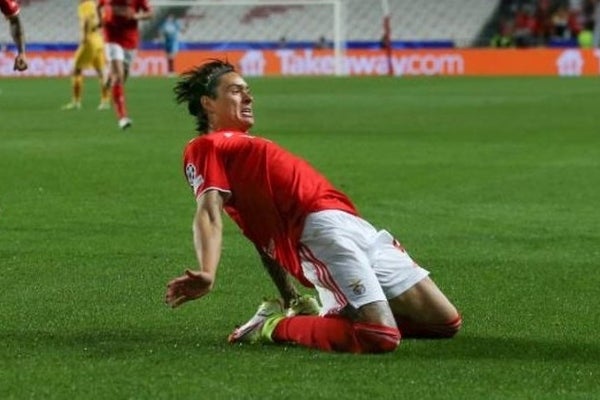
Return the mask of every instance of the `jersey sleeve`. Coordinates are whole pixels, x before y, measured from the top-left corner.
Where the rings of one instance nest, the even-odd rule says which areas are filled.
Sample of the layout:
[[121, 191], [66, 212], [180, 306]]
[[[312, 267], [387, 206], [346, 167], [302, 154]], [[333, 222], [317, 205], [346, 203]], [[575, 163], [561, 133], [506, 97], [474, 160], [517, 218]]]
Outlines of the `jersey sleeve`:
[[217, 146], [211, 141], [196, 142], [192, 141], [186, 148], [184, 152], [184, 172], [187, 180], [192, 189], [195, 198], [199, 198], [204, 192], [211, 189], [218, 190], [225, 193], [231, 193], [230, 186], [224, 166], [224, 161], [219, 154]]
[[13, 17], [19, 14], [20, 10], [20, 8], [18, 4], [15, 0], [0, 0], [0, 9], [3, 15], [8, 18]]

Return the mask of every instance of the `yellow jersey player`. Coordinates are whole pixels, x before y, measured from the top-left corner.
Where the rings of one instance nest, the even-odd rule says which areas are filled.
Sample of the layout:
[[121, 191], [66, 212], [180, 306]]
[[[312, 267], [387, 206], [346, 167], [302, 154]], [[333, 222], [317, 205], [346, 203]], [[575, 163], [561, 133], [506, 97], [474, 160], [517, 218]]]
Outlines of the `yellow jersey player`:
[[109, 88], [106, 83], [104, 46], [104, 42], [101, 32], [101, 25], [99, 20], [95, 2], [94, 0], [79, 0], [78, 12], [81, 34], [81, 40], [74, 56], [74, 65], [72, 75], [72, 100], [61, 108], [67, 110], [80, 109], [83, 90], [83, 70], [90, 67], [94, 68], [100, 81], [101, 93], [101, 97], [98, 109], [103, 110], [110, 108]]

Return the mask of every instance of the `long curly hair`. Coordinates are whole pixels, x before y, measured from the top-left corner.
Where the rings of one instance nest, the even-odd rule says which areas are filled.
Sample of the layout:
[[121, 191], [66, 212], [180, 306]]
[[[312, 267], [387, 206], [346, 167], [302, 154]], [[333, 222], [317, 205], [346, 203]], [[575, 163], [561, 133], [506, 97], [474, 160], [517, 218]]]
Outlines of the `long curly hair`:
[[227, 73], [236, 71], [235, 67], [226, 60], [210, 59], [204, 63], [185, 72], [181, 75], [173, 90], [175, 94], [175, 100], [178, 104], [187, 103], [188, 113], [196, 118], [196, 127], [199, 132], [207, 133], [209, 128], [208, 115], [202, 106], [201, 99], [202, 96], [207, 96], [213, 99], [217, 96], [216, 89], [220, 80], [221, 76]]

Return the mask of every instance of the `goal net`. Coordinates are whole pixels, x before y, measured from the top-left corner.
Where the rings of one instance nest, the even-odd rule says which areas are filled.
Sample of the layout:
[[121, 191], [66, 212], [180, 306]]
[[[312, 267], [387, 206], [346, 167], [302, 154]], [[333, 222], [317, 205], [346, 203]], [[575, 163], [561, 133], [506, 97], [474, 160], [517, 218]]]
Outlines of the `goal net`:
[[[186, 28], [180, 38], [182, 52], [178, 53], [174, 64], [178, 73], [199, 62], [199, 58], [226, 57], [238, 64], [245, 75], [314, 75], [399, 74], [396, 66], [414, 56], [405, 54], [411, 49], [459, 47], [473, 42], [495, 8], [496, 1], [468, 0], [234, 0], [149, 0], [156, 13], [156, 17], [141, 23], [142, 42], [131, 75], [163, 75], [168, 73], [160, 27], [168, 15], [174, 15]], [[21, 0], [27, 50], [31, 68], [17, 76], [64, 76], [70, 74], [73, 53], [80, 39], [76, 0]], [[14, 48], [7, 23], [3, 30], [0, 25], [0, 76], [13, 75]]]
[[345, 50], [344, 11], [343, 0], [163, 0], [151, 1], [156, 16], [151, 23], [157, 26], [146, 26], [146, 40], [150, 40], [160, 24], [169, 14], [174, 16], [183, 22], [184, 30], [181, 38], [187, 43], [191, 43], [201, 47], [224, 50], [281, 49], [305, 48], [309, 47], [331, 49], [334, 57], [335, 75], [343, 75], [343, 58]]

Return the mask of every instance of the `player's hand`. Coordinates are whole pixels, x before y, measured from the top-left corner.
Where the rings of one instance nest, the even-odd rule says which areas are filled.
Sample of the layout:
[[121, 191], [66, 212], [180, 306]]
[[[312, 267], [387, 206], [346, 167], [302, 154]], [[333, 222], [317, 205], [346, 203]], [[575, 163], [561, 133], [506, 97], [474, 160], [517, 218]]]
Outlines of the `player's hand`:
[[23, 71], [27, 69], [28, 65], [24, 54], [18, 54], [15, 59], [13, 70], [16, 71]]
[[165, 302], [173, 308], [177, 307], [185, 302], [199, 298], [207, 294], [212, 288], [213, 284], [213, 280], [207, 273], [200, 271], [194, 271], [187, 269], [183, 275], [172, 280], [168, 283], [165, 298]]

